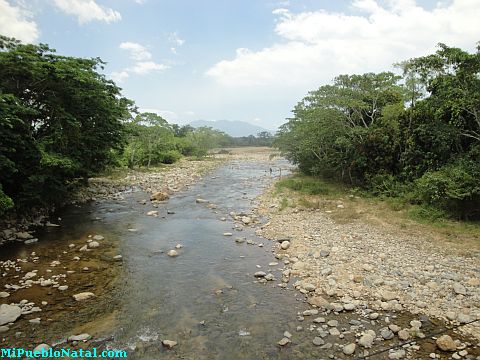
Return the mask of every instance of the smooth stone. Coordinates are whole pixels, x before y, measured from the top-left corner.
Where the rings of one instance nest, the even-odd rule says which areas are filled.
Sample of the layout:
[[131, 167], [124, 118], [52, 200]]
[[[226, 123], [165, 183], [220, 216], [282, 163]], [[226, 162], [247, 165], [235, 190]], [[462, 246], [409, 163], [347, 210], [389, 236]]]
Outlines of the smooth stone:
[[168, 251], [167, 255], [170, 257], [174, 257], [178, 256], [178, 252], [175, 250], [172, 250]]
[[21, 316], [22, 312], [21, 308], [15, 305], [1, 304], [0, 307], [0, 326], [10, 323], [14, 322]]
[[281, 244], [281, 249], [286, 250], [290, 247], [290, 242], [288, 241], [283, 241]]
[[409, 339], [410, 338], [410, 334], [408, 330], [404, 329], [402, 330], [400, 330], [397, 335], [398, 335], [399, 339], [405, 341]]
[[9, 327], [7, 326], [0, 326], [0, 333], [1, 333], [5, 332], [9, 330]]
[[5, 298], [10, 296], [11, 295], [7, 292], [0, 292], [0, 298]]
[[258, 278], [262, 278], [266, 276], [267, 275], [266, 273], [262, 271], [259, 271], [254, 273], [254, 277]]
[[285, 337], [281, 339], [277, 344], [281, 346], [285, 346], [292, 341], [289, 338]]
[[456, 294], [465, 295], [467, 294], [466, 288], [461, 284], [459, 283], [454, 283], [453, 288], [453, 289]]
[[360, 345], [366, 348], [368, 348], [372, 346], [374, 340], [374, 336], [372, 334], [368, 333], [363, 335], [362, 336], [358, 341], [359, 345]]
[[176, 341], [170, 340], [162, 340], [162, 342], [163, 346], [164, 346], [170, 349], [177, 345], [178, 343]]
[[325, 341], [320, 337], [315, 337], [312, 342], [313, 342], [314, 345], [319, 346], [324, 345], [325, 343]]
[[101, 245], [96, 241], [91, 241], [93, 242], [88, 243], [88, 247], [91, 248], [97, 248]]
[[60, 291], [64, 291], [68, 289], [68, 286], [66, 285], [61, 285], [63, 286], [59, 286], [58, 289]]
[[391, 360], [398, 360], [403, 358], [407, 355], [406, 354], [405, 350], [401, 349], [389, 353], [388, 358]]
[[89, 334], [85, 333], [78, 335], [73, 335], [68, 338], [68, 341], [86, 341], [90, 339], [92, 337]]
[[443, 335], [437, 339], [436, 342], [437, 347], [443, 351], [455, 351], [457, 347], [456, 346], [455, 341], [448, 335]]
[[84, 292], [80, 293], [73, 295], [73, 298], [77, 301], [81, 301], [88, 300], [95, 297], [95, 294], [91, 292]]
[[91, 238], [95, 241], [100, 241], [104, 240], [104, 236], [100, 235], [95, 235]]
[[36, 346], [33, 351], [36, 352], [40, 353], [44, 352], [48, 352], [48, 351], [51, 347], [48, 345], [43, 343]]
[[344, 346], [343, 349], [343, 353], [346, 355], [351, 355], [355, 352], [356, 346], [356, 344], [355, 343], [351, 343], [349, 344]]

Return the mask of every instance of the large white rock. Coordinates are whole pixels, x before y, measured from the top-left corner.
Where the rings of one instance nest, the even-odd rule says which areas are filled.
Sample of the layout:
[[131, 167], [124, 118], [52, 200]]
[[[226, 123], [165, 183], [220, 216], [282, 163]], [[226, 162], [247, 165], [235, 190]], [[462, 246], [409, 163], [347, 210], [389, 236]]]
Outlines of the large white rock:
[[0, 305], [0, 326], [3, 325], [14, 322], [15, 321], [21, 316], [21, 311], [20, 307], [13, 305], [4, 304]]

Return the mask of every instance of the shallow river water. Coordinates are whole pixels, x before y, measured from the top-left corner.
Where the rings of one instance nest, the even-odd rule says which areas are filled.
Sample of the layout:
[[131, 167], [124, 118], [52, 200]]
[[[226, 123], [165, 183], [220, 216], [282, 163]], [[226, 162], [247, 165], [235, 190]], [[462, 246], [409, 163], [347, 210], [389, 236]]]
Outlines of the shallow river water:
[[[81, 261], [90, 261], [89, 267], [107, 278], [95, 282], [95, 271], [72, 273], [69, 284], [72, 292], [94, 291], [99, 298], [81, 308], [73, 301], [69, 292], [49, 303], [43, 314], [52, 322], [34, 330], [26, 321], [13, 324], [10, 332], [24, 335], [4, 339], [6, 344], [30, 344], [40, 338], [49, 344], [62, 339], [47, 338], [75, 330], [83, 331], [82, 323], [93, 322], [105, 340], [96, 343], [102, 347], [127, 350], [129, 359], [304, 359], [352, 358], [342, 354], [338, 346], [314, 346], [312, 340], [318, 334], [310, 316], [300, 323], [298, 313], [308, 309], [304, 296], [292, 288], [293, 278], [285, 290], [279, 287], [282, 263], [274, 258], [271, 241], [255, 236], [255, 228], [237, 225], [229, 215], [231, 211], [249, 213], [256, 204], [255, 198], [263, 192], [280, 173], [287, 174], [289, 167], [286, 161], [277, 160], [269, 162], [249, 161], [231, 162], [206, 175], [202, 180], [155, 207], [148, 201], [144, 204], [149, 195], [139, 191], [126, 194], [122, 200], [112, 200], [66, 209], [62, 214], [61, 227], [49, 229], [39, 236], [40, 242], [34, 245], [13, 245], [2, 248], [1, 259], [25, 257], [33, 250], [50, 260], [59, 259], [64, 265], [76, 252], [68, 249], [68, 244], [85, 240], [89, 234], [105, 234], [102, 246], [115, 248], [113, 252], [100, 256], [84, 254]], [[39, 302], [51, 298], [51, 291], [37, 286], [12, 294], [7, 302], [18, 302], [24, 298]], [[335, 315], [340, 330], [348, 330], [350, 320], [360, 318], [352, 313]], [[273, 274], [276, 280], [262, 284], [257, 282], [253, 274], [259, 270]], [[286, 330], [292, 334], [292, 343], [284, 347], [276, 345]], [[179, 257], [171, 258], [165, 254], [180, 243]], [[324, 338], [326, 345], [342, 342], [338, 337], [329, 335]], [[179, 342], [173, 349], [166, 349], [161, 342], [166, 339]], [[234, 242], [238, 236], [254, 241], [254, 245]], [[112, 255], [123, 254], [123, 263], [112, 262]], [[115, 316], [102, 321], [106, 309]], [[396, 321], [406, 323], [412, 318], [399, 316]], [[158, 217], [146, 216], [150, 210], [158, 210]], [[206, 199], [208, 203], [196, 203], [197, 198]], [[369, 320], [361, 320], [367, 328], [370, 324]], [[72, 269], [71, 262], [62, 269]], [[95, 346], [95, 338], [88, 346]], [[223, 236], [230, 231], [234, 236]], [[60, 249], [65, 249], [62, 255], [58, 255]], [[386, 358], [384, 354], [374, 359]], [[273, 261], [280, 264], [269, 266]]]

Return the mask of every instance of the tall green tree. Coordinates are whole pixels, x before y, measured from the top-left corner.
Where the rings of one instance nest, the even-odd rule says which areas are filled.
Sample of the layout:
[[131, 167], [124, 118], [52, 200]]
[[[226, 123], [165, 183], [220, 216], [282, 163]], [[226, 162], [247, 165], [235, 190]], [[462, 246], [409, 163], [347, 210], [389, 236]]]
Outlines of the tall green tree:
[[0, 182], [3, 188], [3, 192], [15, 202], [17, 206], [40, 206], [51, 205], [61, 202], [77, 180], [84, 178], [102, 169], [110, 162], [112, 150], [122, 148], [124, 141], [122, 122], [129, 118], [134, 103], [120, 95], [122, 90], [100, 73], [104, 64], [99, 58], [87, 59], [57, 55], [54, 50], [45, 45], [24, 44], [14, 39], [0, 36], [0, 137], [1, 141], [0, 154]]

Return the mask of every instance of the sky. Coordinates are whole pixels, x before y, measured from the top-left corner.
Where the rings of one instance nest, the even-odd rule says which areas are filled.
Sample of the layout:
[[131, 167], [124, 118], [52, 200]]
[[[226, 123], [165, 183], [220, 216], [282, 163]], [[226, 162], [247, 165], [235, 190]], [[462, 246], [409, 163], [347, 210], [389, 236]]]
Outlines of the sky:
[[475, 50], [480, 37], [480, 0], [290, 0], [0, 0], [0, 33], [30, 43], [47, 43], [60, 54], [84, 57], [99, 57], [108, 63], [104, 73], [121, 87], [125, 96], [135, 101], [140, 110], [156, 112], [172, 123], [185, 124], [197, 119], [214, 120], [242, 120], [273, 130], [286, 121], [295, 105], [310, 91], [330, 82], [339, 74], [394, 71], [393, 63], [434, 52], [439, 42], [471, 51]]

